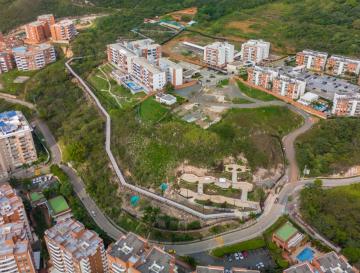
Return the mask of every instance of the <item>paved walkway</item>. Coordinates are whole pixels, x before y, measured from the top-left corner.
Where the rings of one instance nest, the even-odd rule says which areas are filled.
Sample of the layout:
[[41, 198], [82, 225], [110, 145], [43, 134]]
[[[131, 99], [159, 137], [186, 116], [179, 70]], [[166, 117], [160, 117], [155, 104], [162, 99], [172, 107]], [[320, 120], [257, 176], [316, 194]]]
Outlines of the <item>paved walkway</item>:
[[10, 95], [6, 93], [1, 93], [0, 91], [0, 99], [3, 99], [11, 103], [18, 104], [25, 106], [33, 110], [35, 110], [36, 109], [34, 104], [27, 102], [23, 100], [19, 99], [15, 96]]

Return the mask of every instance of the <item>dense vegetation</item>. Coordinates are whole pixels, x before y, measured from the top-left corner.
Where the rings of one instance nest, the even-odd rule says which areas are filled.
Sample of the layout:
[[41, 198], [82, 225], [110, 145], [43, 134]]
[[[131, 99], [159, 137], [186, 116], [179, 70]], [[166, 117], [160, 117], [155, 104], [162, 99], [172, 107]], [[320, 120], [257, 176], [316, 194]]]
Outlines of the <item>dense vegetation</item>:
[[[206, 130], [179, 120], [175, 117], [169, 115], [158, 123], [148, 122], [148, 119], [139, 119], [136, 111], [125, 112], [112, 110], [113, 124], [113, 150], [124, 170], [128, 170], [134, 180], [144, 185], [159, 185], [164, 179], [173, 177], [175, 168], [185, 161], [191, 164], [201, 167], [218, 168], [223, 158], [231, 155], [236, 157], [242, 152], [248, 160], [250, 166], [254, 172], [258, 167], [270, 168], [281, 162], [281, 152], [277, 141], [272, 135], [282, 136], [296, 127], [301, 123], [301, 118], [286, 108], [280, 107], [269, 107], [258, 109], [235, 109], [228, 112], [224, 117], [222, 121]], [[155, 103], [152, 112], [157, 112], [156, 107], [163, 107]]]
[[306, 221], [317, 229], [321, 233], [338, 245], [343, 248], [342, 253], [349, 258], [350, 262], [355, 263], [360, 263], [360, 228], [359, 224], [360, 220], [360, 184], [338, 187], [330, 189], [325, 189], [321, 188], [321, 180], [316, 183], [304, 189], [301, 193], [301, 211], [303, 216]]
[[306, 133], [298, 138], [296, 142], [297, 158], [300, 169], [303, 170], [305, 166], [310, 170], [310, 176], [328, 175], [345, 171], [351, 167], [360, 164], [360, 122], [358, 119], [346, 118], [338, 118], [340, 119], [321, 120], [316, 126]]
[[220, 36], [225, 36], [237, 40], [253, 38], [261, 38], [266, 39], [272, 42], [273, 47], [279, 51], [292, 53], [305, 48], [311, 48], [317, 50], [324, 50], [335, 53], [354, 55], [359, 55], [360, 49], [359, 41], [360, 39], [360, 6], [358, 0], [325, 0], [321, 1], [315, 0], [278, 0], [272, 1], [241, 1], [242, 5], [239, 5], [237, 1], [230, 1], [234, 5], [223, 6], [221, 1], [217, 1], [201, 8], [198, 17], [200, 24], [195, 29]]
[[103, 125], [103, 121], [94, 108], [85, 101], [82, 91], [73, 84], [65, 71], [64, 65], [63, 61], [59, 61], [36, 74], [31, 80], [26, 96], [29, 101], [36, 102], [41, 117], [45, 119], [51, 130], [59, 141], [63, 149], [64, 160], [69, 161], [75, 166], [80, 175], [85, 180], [87, 192], [96, 200], [98, 204], [107, 214], [115, 219], [119, 216], [121, 200], [117, 195], [117, 184], [110, 181], [111, 173], [108, 167], [107, 157], [104, 156], [103, 146], [104, 140]]

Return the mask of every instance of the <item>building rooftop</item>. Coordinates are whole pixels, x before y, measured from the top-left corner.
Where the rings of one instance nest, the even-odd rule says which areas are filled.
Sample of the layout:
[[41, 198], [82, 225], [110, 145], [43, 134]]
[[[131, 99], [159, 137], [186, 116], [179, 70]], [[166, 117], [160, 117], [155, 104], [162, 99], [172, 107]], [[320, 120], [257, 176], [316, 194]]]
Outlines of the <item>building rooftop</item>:
[[123, 54], [125, 54], [129, 56], [136, 56], [134, 52], [133, 52], [127, 48], [121, 43], [116, 43], [114, 44], [110, 44], [109, 46], [114, 49], [118, 51]]
[[220, 266], [197, 266], [196, 269], [196, 273], [224, 273], [224, 267]]
[[282, 241], [286, 242], [297, 233], [298, 233], [298, 230], [289, 222], [287, 222], [277, 230], [275, 232], [276, 236], [282, 240]]
[[25, 226], [24, 222], [18, 221], [20, 222], [10, 223], [4, 224], [0, 226], [0, 256], [5, 255], [16, 253], [23, 253], [27, 250], [29, 245], [27, 240]]
[[315, 273], [315, 272], [311, 266], [310, 264], [306, 263], [300, 263], [302, 264], [297, 264], [285, 270], [284, 269], [284, 273]]
[[314, 55], [315, 56], [320, 55], [324, 57], [327, 57], [328, 55], [328, 53], [327, 52], [313, 51], [315, 50], [305, 49], [302, 52], [302, 53], [310, 55]]
[[73, 24], [73, 20], [67, 19], [63, 19], [65, 20], [62, 20], [56, 23], [55, 25], [66, 26], [72, 25]]
[[230, 46], [234, 47], [233, 45], [227, 42], [221, 42], [217, 41], [217, 42], [212, 43], [208, 45], [205, 46], [207, 47], [214, 48], [218, 48]]
[[11, 215], [20, 208], [23, 208], [23, 204], [21, 198], [17, 196], [15, 191], [10, 185], [6, 183], [7, 184], [2, 184], [0, 187], [0, 220], [1, 220], [3, 216]]
[[360, 63], [360, 59], [356, 58], [349, 57], [347, 56], [337, 55], [333, 55], [329, 58], [331, 59], [335, 59], [344, 61], [348, 61], [353, 62]]
[[260, 273], [260, 271], [256, 270], [252, 270], [243, 268], [232, 268], [232, 273]]
[[182, 69], [182, 66], [177, 63], [176, 63], [172, 61], [167, 58], [161, 58], [160, 61], [160, 66], [162, 65], [167, 66], [178, 69]]
[[27, 25], [35, 27], [44, 25], [44, 22], [40, 21], [34, 21], [30, 23]]
[[258, 45], [270, 45], [270, 42], [265, 41], [261, 39], [255, 40], [257, 39], [251, 39], [249, 40], [243, 44], [246, 45], [254, 46]]
[[318, 257], [320, 258], [316, 258], [316, 262], [319, 263], [321, 271], [325, 273], [335, 273], [333, 272], [340, 273], [355, 273], [355, 271], [352, 267], [342, 256], [339, 256], [333, 251]]
[[174, 262], [174, 257], [157, 247], [153, 247], [148, 253], [145, 258], [142, 259], [137, 262], [134, 266], [135, 269], [142, 273], [166, 273], [171, 272], [171, 268], [175, 267]]
[[39, 16], [38, 15], [37, 20], [45, 19], [48, 19], [49, 17], [53, 17], [53, 14], [44, 14]]
[[72, 255], [74, 259], [79, 260], [95, 254], [102, 243], [102, 239], [93, 231], [85, 229], [83, 224], [73, 219], [70, 218], [65, 220], [58, 223], [49, 229], [45, 231], [46, 238], [62, 246]]
[[153, 65], [148, 61], [145, 58], [141, 57], [136, 57], [138, 58], [134, 58], [133, 63], [134, 64], [140, 65], [144, 68], [149, 71], [153, 74], [165, 73], [160, 70], [160, 69]]
[[147, 242], [142, 238], [138, 236], [131, 232], [124, 236], [123, 236], [109, 248], [108, 253], [108, 254], [125, 262], [129, 261], [134, 264], [134, 263], [138, 261], [139, 258], [145, 254], [145, 249], [147, 246]]
[[64, 197], [62, 196], [58, 196], [49, 200], [48, 201], [49, 206], [54, 215], [61, 213], [70, 209]]
[[32, 202], [36, 202], [40, 200], [45, 198], [42, 192], [31, 192], [30, 195], [30, 201]]
[[38, 51], [42, 51], [48, 49], [53, 48], [53, 46], [49, 44], [43, 43], [41, 44], [35, 45], [31, 45], [16, 47], [12, 49], [13, 53], [16, 55], [31, 55], [38, 52]]

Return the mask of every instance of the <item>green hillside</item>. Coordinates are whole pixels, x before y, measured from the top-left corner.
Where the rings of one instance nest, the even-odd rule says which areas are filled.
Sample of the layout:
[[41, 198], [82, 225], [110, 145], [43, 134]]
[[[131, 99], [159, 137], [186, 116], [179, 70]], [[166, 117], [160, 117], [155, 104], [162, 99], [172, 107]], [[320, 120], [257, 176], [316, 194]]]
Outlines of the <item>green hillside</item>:
[[68, 0], [0, 0], [0, 31], [5, 32], [16, 26], [20, 25], [35, 19], [38, 15], [51, 12], [58, 17], [73, 15], [79, 15], [104, 10], [89, 6], [85, 6], [79, 2]]
[[301, 193], [301, 212], [305, 220], [314, 227], [321, 233], [338, 245], [342, 247], [342, 253], [351, 261], [349, 262], [360, 264], [360, 228], [359, 224], [360, 218], [360, 185], [358, 184], [327, 189], [323, 189], [317, 184], [304, 189]]
[[296, 142], [296, 154], [300, 169], [303, 170], [305, 166], [310, 170], [310, 177], [333, 174], [347, 171], [350, 167], [355, 166], [360, 164], [360, 122], [358, 119], [350, 118], [337, 118], [339, 119], [322, 120], [309, 131], [299, 137]]
[[292, 53], [305, 48], [310, 48], [318, 50], [324, 50], [335, 53], [354, 55], [360, 56], [360, 0], [278, 0], [276, 1], [244, 1], [242, 2], [263, 3], [253, 8], [243, 8], [240, 6], [231, 6], [226, 9], [218, 5], [225, 1], [218, 1], [218, 4], [209, 4], [200, 9], [198, 16], [200, 23], [195, 29], [211, 34], [228, 37], [238, 40], [253, 38], [263, 38], [271, 41], [277, 51], [287, 53]]

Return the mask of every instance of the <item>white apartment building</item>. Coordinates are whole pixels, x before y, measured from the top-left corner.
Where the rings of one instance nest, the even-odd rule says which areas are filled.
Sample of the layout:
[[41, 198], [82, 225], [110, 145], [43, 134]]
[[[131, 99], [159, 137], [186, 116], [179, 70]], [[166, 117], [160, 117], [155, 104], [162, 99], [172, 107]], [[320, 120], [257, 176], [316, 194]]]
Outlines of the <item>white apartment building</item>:
[[111, 44], [107, 46], [107, 49], [108, 61], [123, 72], [128, 73], [130, 69], [131, 64], [131, 60], [136, 57], [135, 53], [134, 53], [119, 43], [115, 43], [117, 44]]
[[243, 44], [242, 43], [241, 51], [242, 61], [245, 62], [250, 62], [254, 64], [260, 63], [263, 60], [269, 58], [270, 50], [270, 43], [262, 40], [250, 40]]
[[18, 111], [8, 111], [0, 114], [0, 179], [8, 178], [8, 173], [25, 164], [30, 164], [37, 160], [37, 156], [35, 147], [32, 136], [32, 129], [28, 122], [22, 113]]
[[203, 58], [205, 63], [211, 66], [219, 68], [225, 68], [228, 63], [232, 63], [234, 60], [234, 45], [230, 44], [226, 42], [215, 42], [204, 47], [204, 53]]
[[72, 219], [68, 219], [58, 223], [56, 225], [45, 231], [45, 240], [52, 264], [57, 271], [63, 273], [107, 273], [109, 269], [104, 245], [102, 239], [93, 231], [87, 230], [82, 223]]
[[40, 69], [51, 63], [56, 62], [56, 55], [55, 50], [53, 46], [48, 44], [41, 44], [36, 46], [31, 46], [25, 47], [27, 46], [18, 47], [13, 49], [13, 52], [17, 68], [21, 71], [36, 70]]
[[7, 52], [0, 52], [0, 74], [3, 73], [7, 72], [14, 68], [13, 58], [12, 54], [10, 54]]
[[133, 79], [136, 79], [138, 83], [145, 87], [146, 89], [156, 91], [161, 90], [165, 87], [166, 83], [166, 74], [162, 71], [148, 62], [145, 58], [142, 57], [132, 58], [129, 73]]
[[250, 68], [248, 70], [248, 82], [257, 86], [263, 87], [263, 88], [267, 89], [271, 89], [272, 82], [274, 78], [278, 75], [278, 71], [272, 68], [259, 66], [254, 66], [256, 67]]
[[358, 93], [346, 94], [338, 94], [336, 93], [334, 97], [333, 103], [332, 114], [338, 116], [355, 116], [359, 117], [360, 115], [360, 94]]
[[305, 93], [306, 83], [304, 80], [289, 76], [290, 75], [283, 74], [279, 74], [278, 76], [273, 79], [273, 81], [272, 92], [273, 92], [285, 97], [288, 97], [295, 100], [298, 99]]
[[332, 74], [337, 75], [343, 75], [347, 73], [352, 73], [358, 75], [360, 72], [360, 61], [359, 59], [355, 59], [343, 56], [336, 55], [332, 55], [327, 61], [327, 68]]
[[167, 58], [161, 58], [159, 62], [160, 69], [166, 73], [166, 78], [168, 83], [169, 81], [174, 87], [179, 86], [183, 84], [183, 68], [179, 65], [171, 61]]
[[310, 50], [307, 49], [297, 53], [296, 58], [296, 62], [298, 66], [300, 66], [304, 65], [306, 69], [317, 71], [323, 71], [325, 68], [328, 56], [328, 54], [329, 53]]

